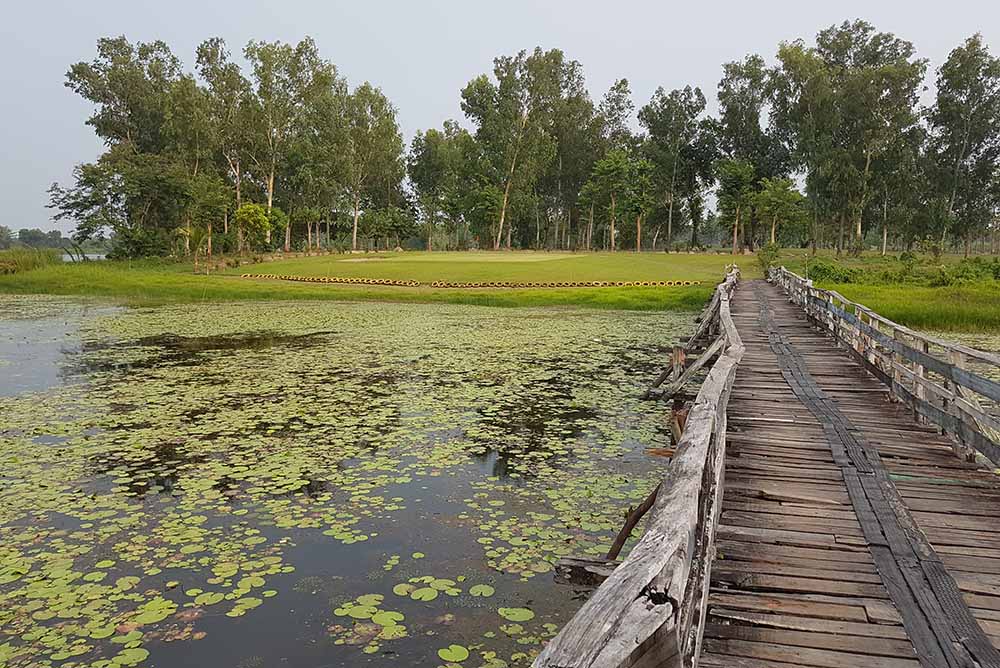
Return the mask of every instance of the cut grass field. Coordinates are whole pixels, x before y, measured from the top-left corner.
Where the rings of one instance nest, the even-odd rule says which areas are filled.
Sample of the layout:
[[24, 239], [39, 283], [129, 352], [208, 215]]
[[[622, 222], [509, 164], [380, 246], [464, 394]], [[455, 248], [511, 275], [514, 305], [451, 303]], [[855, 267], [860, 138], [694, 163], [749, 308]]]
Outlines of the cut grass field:
[[[245, 266], [209, 276], [194, 274], [190, 265], [149, 262], [95, 262], [50, 266], [0, 277], [0, 293], [31, 293], [111, 297], [133, 305], [179, 302], [249, 300], [315, 300], [435, 302], [498, 306], [578, 306], [592, 308], [640, 310], [700, 310], [733, 258], [727, 255], [605, 253], [587, 254], [514, 252], [441, 253], [412, 252], [360, 255], [333, 255], [290, 259]], [[701, 286], [667, 287], [500, 289], [417, 288], [299, 283], [275, 280], [240, 278], [243, 273], [404, 279], [430, 283], [434, 281], [465, 282], [513, 281], [527, 282], [689, 280], [702, 282]], [[741, 266], [753, 276], [752, 258], [742, 258]]]
[[[506, 307], [529, 306], [577, 306], [589, 308], [640, 310], [700, 310], [733, 257], [727, 254], [606, 253], [602, 254], [526, 252], [416, 252], [302, 257], [250, 265], [206, 276], [193, 274], [191, 264], [150, 261], [53, 264], [0, 277], [0, 293], [100, 296], [135, 305], [181, 302], [255, 300], [323, 300], [451, 303]], [[1000, 293], [995, 282], [940, 287], [917, 284], [823, 284], [903, 324], [926, 329], [977, 332], [1000, 332]], [[278, 280], [240, 278], [242, 273], [414, 280], [428, 285], [435, 281], [462, 282], [702, 281], [700, 286], [684, 287], [562, 288], [518, 289], [403, 287], [303, 283]], [[843, 258], [837, 264], [874, 269], [894, 269], [899, 260], [868, 254], [860, 258]], [[807, 254], [802, 250], [784, 250], [778, 262], [801, 274]], [[746, 278], [761, 277], [754, 256], [735, 257]], [[943, 265], [954, 266], [962, 259], [948, 254], [939, 260]], [[824, 253], [823, 259], [834, 262], [832, 254]]]

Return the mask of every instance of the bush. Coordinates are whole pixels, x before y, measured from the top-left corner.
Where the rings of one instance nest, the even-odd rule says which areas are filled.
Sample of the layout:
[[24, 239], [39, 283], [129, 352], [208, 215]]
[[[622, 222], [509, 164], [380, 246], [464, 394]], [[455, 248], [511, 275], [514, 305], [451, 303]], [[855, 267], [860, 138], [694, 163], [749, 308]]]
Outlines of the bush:
[[771, 243], [761, 248], [757, 251], [756, 258], [761, 271], [767, 276], [769, 270], [776, 265], [780, 255], [780, 247], [776, 244]]
[[863, 278], [864, 272], [860, 270], [841, 266], [824, 260], [814, 259], [807, 266], [808, 278], [816, 282], [835, 283], [853, 283], [858, 282]]

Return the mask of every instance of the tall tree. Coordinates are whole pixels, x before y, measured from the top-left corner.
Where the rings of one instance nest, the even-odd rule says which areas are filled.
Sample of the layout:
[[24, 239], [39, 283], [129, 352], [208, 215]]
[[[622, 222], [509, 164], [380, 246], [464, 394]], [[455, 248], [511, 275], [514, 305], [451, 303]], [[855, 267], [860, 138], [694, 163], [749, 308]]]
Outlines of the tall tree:
[[753, 166], [750, 162], [730, 159], [723, 159], [717, 165], [719, 185], [717, 196], [720, 215], [724, 222], [732, 221], [732, 252], [735, 256], [739, 250], [740, 235], [753, 203], [753, 198], [758, 180], [755, 175]]
[[694, 177], [695, 172], [686, 171], [685, 158], [689, 155], [688, 149], [699, 135], [699, 119], [704, 111], [706, 102], [701, 89], [688, 86], [668, 93], [662, 88], [657, 89], [651, 101], [639, 111], [639, 121], [648, 132], [647, 153], [657, 172], [657, 180], [660, 185], [660, 195], [667, 208], [667, 250], [671, 248], [673, 233], [674, 214], [679, 192], [686, 173]]
[[469, 83], [462, 91], [462, 109], [476, 127], [475, 136], [490, 171], [490, 179], [502, 193], [493, 247], [498, 250], [505, 231], [510, 235], [509, 209], [515, 184], [528, 192], [532, 191], [538, 176], [552, 158], [554, 152], [550, 128], [554, 100], [559, 96], [563, 59], [562, 53], [557, 50], [546, 52], [537, 47], [531, 54], [521, 50], [516, 56], [506, 56], [495, 58], [493, 74], [495, 82], [486, 75], [481, 75]]
[[381, 90], [366, 82], [356, 88], [347, 100], [345, 105], [347, 136], [345, 168], [346, 174], [345, 186], [351, 200], [353, 212], [352, 231], [352, 250], [357, 250], [358, 229], [362, 204], [374, 198], [380, 188], [393, 183], [398, 184], [403, 172], [403, 142], [396, 119], [396, 111]]
[[985, 229], [992, 220], [998, 206], [996, 183], [998, 160], [1000, 156], [1000, 61], [990, 54], [980, 34], [976, 34], [952, 51], [937, 73], [937, 95], [935, 103], [927, 115], [931, 136], [929, 151], [934, 165], [934, 184], [938, 193], [947, 200], [947, 213], [956, 236], [964, 240], [967, 255], [973, 232]]
[[767, 178], [761, 181], [761, 188], [754, 196], [755, 205], [763, 219], [770, 222], [770, 244], [777, 244], [777, 232], [779, 224], [790, 227], [798, 227], [807, 219], [805, 198], [796, 188], [791, 178]]
[[[224, 163], [224, 171], [232, 183], [234, 195], [233, 212], [242, 205], [244, 161], [247, 148], [247, 134], [249, 129], [248, 106], [251, 93], [250, 84], [237, 65], [230, 60], [231, 56], [222, 38], [212, 38], [199, 45], [196, 55], [197, 71], [202, 80], [206, 83], [211, 127], [214, 131], [213, 141], [218, 158]], [[228, 232], [228, 210], [224, 215], [225, 232]], [[238, 239], [237, 246], [242, 252], [242, 239]]]
[[[265, 186], [266, 208], [269, 214], [273, 206], [275, 191], [275, 178], [296, 132], [301, 130], [305, 111], [313, 98], [320, 96], [329, 89], [336, 74], [334, 67], [320, 57], [315, 42], [310, 38], [305, 38], [294, 46], [279, 42], [249, 42], [243, 52], [252, 69], [253, 92], [251, 118], [254, 139], [250, 156]], [[271, 242], [269, 228], [267, 241]]]

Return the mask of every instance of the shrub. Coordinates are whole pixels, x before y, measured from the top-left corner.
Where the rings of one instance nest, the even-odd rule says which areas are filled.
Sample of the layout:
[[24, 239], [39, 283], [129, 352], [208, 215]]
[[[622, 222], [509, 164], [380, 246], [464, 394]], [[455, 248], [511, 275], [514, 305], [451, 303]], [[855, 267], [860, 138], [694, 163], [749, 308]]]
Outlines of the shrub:
[[759, 266], [764, 274], [767, 275], [769, 269], [776, 265], [780, 255], [780, 247], [776, 244], [771, 243], [761, 248], [757, 251], [756, 258]]
[[862, 279], [864, 272], [860, 270], [842, 266], [824, 260], [816, 259], [809, 263], [808, 268], [808, 277], [816, 282], [837, 283], [854, 283]]

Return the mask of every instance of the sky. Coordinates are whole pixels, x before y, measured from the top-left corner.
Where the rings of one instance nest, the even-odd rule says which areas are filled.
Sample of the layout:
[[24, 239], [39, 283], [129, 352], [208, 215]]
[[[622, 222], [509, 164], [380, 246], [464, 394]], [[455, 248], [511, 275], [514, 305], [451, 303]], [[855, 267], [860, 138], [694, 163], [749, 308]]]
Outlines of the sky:
[[85, 122], [93, 109], [63, 85], [70, 64], [94, 59], [99, 37], [123, 35], [133, 41], [164, 40], [191, 70], [196, 46], [207, 37], [221, 36], [235, 54], [250, 40], [296, 42], [306, 35], [314, 38], [323, 56], [337, 65], [352, 87], [366, 80], [380, 87], [395, 104], [406, 143], [420, 128], [439, 127], [446, 118], [462, 119], [458, 92], [471, 78], [491, 70], [493, 57], [539, 46], [560, 49], [583, 65], [590, 93], [596, 102], [617, 78], [628, 78], [637, 108], [646, 103], [657, 87], [701, 86], [712, 108], [722, 64], [756, 52], [772, 63], [779, 42], [802, 38], [810, 41], [821, 28], [860, 17], [915, 44], [919, 56], [931, 60], [927, 86], [933, 86], [934, 71], [963, 39], [979, 31], [994, 53], [1000, 52], [1000, 3], [959, 0], [932, 4], [916, 0], [769, 1], [686, 1], [503, 0], [488, 2], [473, 0], [311, 0], [172, 0], [10, 1], [0, 23], [0, 178], [4, 200], [0, 224], [12, 228], [71, 229], [71, 225], [53, 223], [45, 191], [54, 182], [69, 184], [74, 165], [94, 160], [103, 148]]

